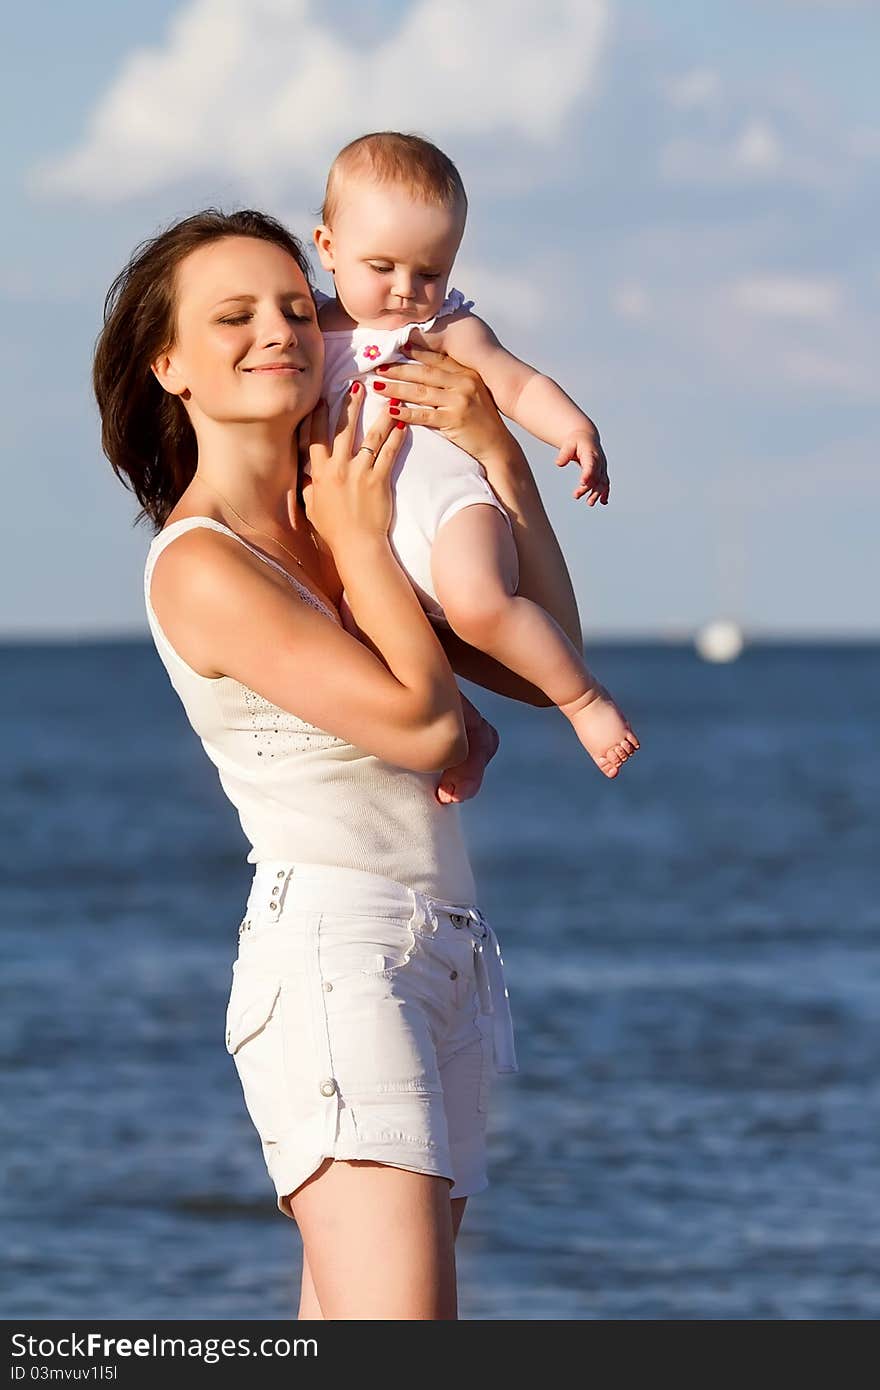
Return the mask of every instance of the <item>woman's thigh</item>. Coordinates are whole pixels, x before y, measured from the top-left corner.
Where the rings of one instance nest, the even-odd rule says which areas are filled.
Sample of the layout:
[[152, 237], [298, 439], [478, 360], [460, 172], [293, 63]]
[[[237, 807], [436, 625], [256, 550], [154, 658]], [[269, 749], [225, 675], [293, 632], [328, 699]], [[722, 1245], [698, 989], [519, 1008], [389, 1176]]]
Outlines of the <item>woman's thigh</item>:
[[[301, 1284], [298, 1319], [309, 1320], [320, 1320], [324, 1318], [323, 1310], [318, 1299], [309, 1263], [307, 1250], [303, 1247]], [[457, 1238], [468, 1200], [468, 1197], [450, 1198], [451, 1215], [453, 1230], [453, 1237]]]
[[[324, 1319], [456, 1320], [457, 1316], [454, 1249], [456, 1227], [447, 1179], [368, 1160], [328, 1160], [291, 1196], [291, 1206], [302, 1236], [306, 1259]], [[463, 1212], [463, 1199], [455, 1199]]]

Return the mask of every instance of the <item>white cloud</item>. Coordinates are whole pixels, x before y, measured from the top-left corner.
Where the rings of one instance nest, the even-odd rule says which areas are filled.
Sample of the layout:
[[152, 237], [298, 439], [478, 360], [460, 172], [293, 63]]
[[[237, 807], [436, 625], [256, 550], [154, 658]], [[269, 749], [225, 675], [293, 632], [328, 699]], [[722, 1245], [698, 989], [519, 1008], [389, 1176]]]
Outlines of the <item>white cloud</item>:
[[318, 180], [335, 149], [361, 131], [380, 128], [411, 129], [441, 141], [473, 136], [544, 147], [559, 136], [576, 105], [590, 93], [604, 48], [609, 16], [608, 0], [547, 0], [541, 7], [487, 0], [475, 7], [460, 0], [419, 0], [406, 8], [396, 29], [369, 49], [348, 39], [341, 28], [330, 30], [309, 0], [187, 0], [171, 21], [165, 46], [133, 51], [93, 111], [84, 137], [70, 152], [34, 173], [33, 190], [112, 203], [180, 181], [208, 176], [232, 178], [245, 190], [266, 196], [302, 177]]
[[782, 165], [783, 151], [781, 143], [776, 133], [767, 121], [752, 120], [734, 142], [731, 152], [733, 165], [749, 173], [759, 175], [772, 174], [778, 171]]
[[827, 320], [837, 312], [840, 304], [840, 286], [836, 280], [788, 276], [745, 277], [732, 287], [731, 295], [733, 303], [739, 308], [755, 316], [808, 320]]
[[674, 138], [661, 149], [659, 157], [659, 171], [663, 181], [718, 186], [766, 180], [770, 177], [781, 177], [794, 182], [814, 182], [817, 171], [806, 162], [787, 157], [782, 140], [767, 120], [749, 119], [738, 132], [726, 138]]
[[803, 348], [795, 348], [783, 354], [780, 364], [785, 379], [796, 386], [828, 390], [836, 394], [851, 395], [855, 397], [877, 397], [876, 373], [871, 359], [858, 356], [854, 351], [839, 355], [826, 351]]
[[722, 87], [720, 76], [714, 69], [699, 66], [666, 83], [666, 96], [672, 106], [680, 110], [692, 110], [709, 109], [717, 105], [720, 99]]

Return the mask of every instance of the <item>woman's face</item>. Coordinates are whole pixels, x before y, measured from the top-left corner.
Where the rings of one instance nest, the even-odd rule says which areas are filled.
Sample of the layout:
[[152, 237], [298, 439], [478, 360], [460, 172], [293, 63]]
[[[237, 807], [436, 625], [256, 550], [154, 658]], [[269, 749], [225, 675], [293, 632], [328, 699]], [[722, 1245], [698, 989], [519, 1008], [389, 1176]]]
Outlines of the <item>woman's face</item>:
[[228, 237], [196, 249], [178, 267], [176, 281], [176, 342], [153, 368], [163, 387], [182, 397], [196, 430], [201, 421], [242, 424], [288, 419], [293, 426], [313, 408], [320, 394], [323, 365], [323, 342], [308, 284], [297, 262], [281, 246], [250, 237]]

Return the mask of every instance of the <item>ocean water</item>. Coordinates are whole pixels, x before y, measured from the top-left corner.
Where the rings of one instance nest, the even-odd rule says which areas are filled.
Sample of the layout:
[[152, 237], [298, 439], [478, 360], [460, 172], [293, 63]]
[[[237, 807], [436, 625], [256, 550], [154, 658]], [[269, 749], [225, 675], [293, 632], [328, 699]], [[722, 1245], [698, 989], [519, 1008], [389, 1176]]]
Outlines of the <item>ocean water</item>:
[[[478, 692], [503, 741], [480, 796], [463, 809], [483, 905], [502, 939], [521, 1072], [495, 1079], [490, 1123], [491, 1187], [470, 1202], [457, 1247], [463, 1319], [871, 1319], [880, 1316], [880, 753], [880, 647], [756, 645], [730, 666], [706, 666], [686, 647], [611, 644], [590, 648], [594, 667], [631, 715], [643, 749], [614, 783], [601, 778], [556, 712], [530, 709]], [[226, 994], [250, 872], [240, 828], [148, 642], [4, 647], [2, 652], [2, 1003], [0, 1023], [3, 1266], [0, 1313], [4, 1318], [287, 1318], [295, 1314], [300, 1262], [297, 1228], [280, 1215], [222, 1038]]]

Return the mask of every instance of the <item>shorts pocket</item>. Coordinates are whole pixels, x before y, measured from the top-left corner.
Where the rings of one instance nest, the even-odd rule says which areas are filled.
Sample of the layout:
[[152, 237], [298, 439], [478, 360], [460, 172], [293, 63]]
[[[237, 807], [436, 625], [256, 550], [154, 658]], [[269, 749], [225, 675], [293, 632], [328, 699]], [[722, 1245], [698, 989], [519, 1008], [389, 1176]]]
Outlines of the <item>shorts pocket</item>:
[[267, 977], [260, 980], [236, 974], [228, 1002], [226, 1018], [226, 1046], [229, 1053], [234, 1056], [244, 1044], [265, 1028], [273, 1014], [281, 987], [281, 982]]
[[319, 949], [321, 977], [328, 984], [350, 977], [372, 976], [390, 978], [408, 965], [417, 948], [417, 938], [409, 922], [404, 919], [379, 918], [330, 912], [322, 914], [319, 929]]
[[241, 1085], [247, 1110], [262, 1141], [275, 1141], [285, 1127], [289, 1104], [283, 1037], [282, 1000], [283, 981], [276, 977], [236, 968], [226, 1014], [226, 1049], [233, 1058]]

